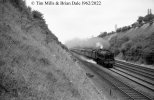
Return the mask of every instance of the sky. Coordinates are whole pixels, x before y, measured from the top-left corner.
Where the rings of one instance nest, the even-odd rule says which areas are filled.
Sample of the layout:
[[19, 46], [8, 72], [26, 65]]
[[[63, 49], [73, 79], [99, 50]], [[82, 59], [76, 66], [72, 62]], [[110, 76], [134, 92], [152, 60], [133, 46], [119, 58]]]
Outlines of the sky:
[[[46, 21], [50, 30], [55, 34], [62, 43], [64, 43], [67, 41], [77, 38], [83, 39], [84, 38], [89, 38], [97, 36], [102, 32], [106, 32], [115, 31], [115, 25], [117, 25], [117, 27], [121, 27], [125, 26], [130, 25], [136, 21], [139, 16], [145, 16], [147, 13], [147, 9], [152, 9], [152, 13], [154, 13], [154, 0], [25, 0], [28, 6], [30, 6], [33, 10], [37, 10], [41, 12], [44, 16], [44, 18]], [[45, 2], [56, 2], [65, 1], [69, 2], [76, 1], [80, 2], [80, 5], [46, 5]], [[82, 1], [92, 1], [90, 2], [96, 1], [100, 1], [102, 5], [84, 5], [83, 6]], [[43, 2], [43, 6], [42, 4], [36, 2]]]

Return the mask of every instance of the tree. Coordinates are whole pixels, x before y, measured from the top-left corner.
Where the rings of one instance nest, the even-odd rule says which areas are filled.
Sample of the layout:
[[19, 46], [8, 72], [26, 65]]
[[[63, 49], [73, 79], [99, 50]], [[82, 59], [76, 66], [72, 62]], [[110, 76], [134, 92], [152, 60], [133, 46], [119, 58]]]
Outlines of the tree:
[[149, 14], [145, 16], [143, 20], [146, 24], [147, 23], [153, 20], [154, 19], [154, 15], [153, 14]]
[[117, 32], [121, 32], [122, 30], [122, 28], [119, 28], [115, 31]]
[[98, 37], [104, 38], [103, 37], [107, 36], [107, 32], [101, 32], [101, 33]]
[[140, 16], [139, 17], [137, 20], [138, 23], [141, 24], [143, 23], [144, 19], [144, 17]]

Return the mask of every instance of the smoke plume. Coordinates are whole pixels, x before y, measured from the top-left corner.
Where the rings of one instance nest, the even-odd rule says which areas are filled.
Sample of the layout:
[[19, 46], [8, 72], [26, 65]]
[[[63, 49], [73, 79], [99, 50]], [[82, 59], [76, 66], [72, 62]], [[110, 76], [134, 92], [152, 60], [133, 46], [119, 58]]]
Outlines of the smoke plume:
[[109, 42], [101, 38], [95, 37], [94, 38], [84, 39], [78, 39], [78, 38], [71, 40], [67, 41], [65, 44], [69, 49], [74, 48], [87, 48], [100, 49], [98, 48], [104, 49], [108, 49], [110, 45]]

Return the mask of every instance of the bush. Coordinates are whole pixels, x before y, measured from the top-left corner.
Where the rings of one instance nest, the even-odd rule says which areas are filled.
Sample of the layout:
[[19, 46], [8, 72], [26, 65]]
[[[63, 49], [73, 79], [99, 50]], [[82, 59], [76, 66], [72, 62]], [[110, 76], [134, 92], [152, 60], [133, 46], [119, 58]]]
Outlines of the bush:
[[43, 18], [43, 14], [38, 11], [34, 10], [32, 13], [34, 19], [45, 20]]
[[138, 23], [141, 24], [145, 21], [143, 21], [144, 19], [144, 17], [140, 16], [139, 16], [137, 20]]
[[121, 51], [123, 55], [127, 55], [127, 53], [130, 49], [132, 47], [132, 43], [130, 42], [126, 42], [128, 43], [123, 44], [120, 51]]
[[106, 32], [101, 32], [101, 34], [97, 36], [102, 38], [106, 36], [107, 36], [108, 33]]
[[154, 19], [154, 15], [152, 14], [148, 14], [150, 15], [146, 15], [143, 20], [146, 24], [147, 23], [153, 20]]
[[151, 64], [149, 65], [154, 64], [154, 52], [150, 52], [152, 53], [148, 53], [145, 57], [146, 64]]
[[153, 46], [154, 42], [154, 33], [152, 33], [152, 34], [148, 36], [142, 35], [138, 36], [131, 40], [131, 42], [128, 42], [121, 47], [121, 53], [123, 54], [123, 58], [124, 60], [128, 60], [136, 62], [138, 62], [138, 61], [143, 63], [143, 62], [147, 64], [154, 64], [154, 44]]
[[153, 49], [149, 48], [145, 48], [143, 53], [143, 55], [144, 53], [143, 58], [146, 64], [154, 64], [154, 47]]
[[21, 0], [9, 0], [10, 3], [14, 5], [13, 6], [17, 8], [21, 11], [28, 9], [27, 8], [25, 1]]

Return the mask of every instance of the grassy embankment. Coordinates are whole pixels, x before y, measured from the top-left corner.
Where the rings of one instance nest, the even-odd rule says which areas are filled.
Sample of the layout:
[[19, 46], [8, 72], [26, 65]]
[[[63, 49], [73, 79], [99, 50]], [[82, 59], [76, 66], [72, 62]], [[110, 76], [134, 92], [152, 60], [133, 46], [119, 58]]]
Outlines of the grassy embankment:
[[154, 24], [151, 24], [151, 25], [148, 23], [140, 27], [132, 28], [124, 32], [119, 32], [114, 34], [117, 34], [111, 38], [110, 41], [111, 46], [110, 48], [115, 54], [118, 58], [129, 61], [141, 63], [148, 64], [154, 64]]

